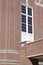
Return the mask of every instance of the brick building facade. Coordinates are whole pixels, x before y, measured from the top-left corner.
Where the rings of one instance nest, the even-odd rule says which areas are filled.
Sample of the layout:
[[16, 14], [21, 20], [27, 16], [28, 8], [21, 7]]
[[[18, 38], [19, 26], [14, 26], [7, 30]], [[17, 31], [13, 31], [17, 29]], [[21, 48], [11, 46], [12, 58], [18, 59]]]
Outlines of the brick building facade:
[[17, 65], [43, 65], [43, 13], [42, 15], [43, 11], [43, 1], [41, 0], [42, 1], [36, 0], [0, 0], [0, 65], [14, 65], [12, 64]]

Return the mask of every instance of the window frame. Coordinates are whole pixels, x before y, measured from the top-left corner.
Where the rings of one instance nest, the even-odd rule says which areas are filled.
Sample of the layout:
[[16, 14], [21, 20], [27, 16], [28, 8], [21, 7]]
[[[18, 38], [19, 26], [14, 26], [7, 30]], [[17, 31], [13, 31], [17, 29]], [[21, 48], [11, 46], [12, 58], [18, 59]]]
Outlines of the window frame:
[[[28, 23], [26, 18], [26, 24], [27, 28], [26, 26], [26, 32], [24, 32], [28, 34], [26, 35], [31, 34], [33, 34], [34, 37], [34, 23], [33, 12], [33, 8], [32, 7], [28, 5], [27, 7], [27, 5], [22, 3], [21, 6], [23, 5], [24, 6], [27, 8], [26, 11], [26, 14], [25, 14], [21, 12], [21, 15], [25, 15], [27, 18], [30, 17], [32, 18], [32, 33], [28, 33], [28, 25], [27, 27]], [[28, 14], [28, 10], [27, 9], [30, 8], [32, 9], [32, 15], [26, 15]], [[21, 31], [23, 32], [22, 29]], [[22, 28], [22, 25], [21, 26]]]

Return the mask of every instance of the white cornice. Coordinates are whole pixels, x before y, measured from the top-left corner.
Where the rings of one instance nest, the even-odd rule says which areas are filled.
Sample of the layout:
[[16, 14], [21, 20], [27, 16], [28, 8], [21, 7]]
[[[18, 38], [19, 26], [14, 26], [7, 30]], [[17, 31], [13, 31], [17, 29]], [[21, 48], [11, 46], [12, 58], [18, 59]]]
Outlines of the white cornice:
[[43, 54], [43, 53], [38, 53], [40, 54], [35, 54], [27, 56], [28, 58], [35, 57], [42, 56]]
[[20, 53], [16, 50], [12, 50], [6, 49], [8, 50], [2, 49], [1, 48], [0, 53], [9, 53], [18, 54]]
[[19, 61], [15, 60], [11, 60], [7, 59], [6, 60], [2, 59], [0, 60], [0, 64], [19, 64]]

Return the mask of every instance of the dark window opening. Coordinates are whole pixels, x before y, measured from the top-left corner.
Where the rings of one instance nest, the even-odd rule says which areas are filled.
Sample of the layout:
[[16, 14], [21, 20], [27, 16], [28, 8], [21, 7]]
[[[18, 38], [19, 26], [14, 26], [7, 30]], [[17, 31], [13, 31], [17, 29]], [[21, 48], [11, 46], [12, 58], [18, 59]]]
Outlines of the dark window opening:
[[22, 13], [25, 13], [26, 15], [26, 6], [23, 6], [22, 4]]
[[22, 24], [22, 31], [25, 32], [26, 32], [26, 24]]
[[32, 18], [30, 17], [28, 17], [28, 24], [32, 25]]
[[26, 16], [24, 15], [22, 15], [22, 23], [26, 23]]
[[28, 33], [32, 33], [32, 26], [28, 25]]
[[30, 8], [28, 8], [28, 15], [32, 16], [32, 9]]

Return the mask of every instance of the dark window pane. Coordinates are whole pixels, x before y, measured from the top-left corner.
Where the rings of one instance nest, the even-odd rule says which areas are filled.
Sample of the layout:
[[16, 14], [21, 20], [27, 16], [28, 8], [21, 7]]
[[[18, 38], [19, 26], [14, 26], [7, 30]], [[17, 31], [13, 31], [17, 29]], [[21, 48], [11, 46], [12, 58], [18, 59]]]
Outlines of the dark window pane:
[[22, 13], [25, 13], [26, 15], [26, 6], [23, 6], [22, 4]]
[[32, 30], [27, 30], [29, 31], [27, 32], [32, 34]]
[[30, 17], [28, 17], [28, 24], [32, 25], [32, 18]]
[[28, 8], [28, 15], [31, 15], [32, 17], [32, 9], [30, 8]]
[[32, 26], [28, 25], [28, 33], [32, 33]]
[[25, 32], [26, 32], [26, 24], [22, 24], [22, 31]]
[[28, 30], [31, 29], [32, 31], [32, 26], [28, 25]]
[[24, 15], [22, 15], [22, 22], [25, 23], [26, 23], [26, 16]]

